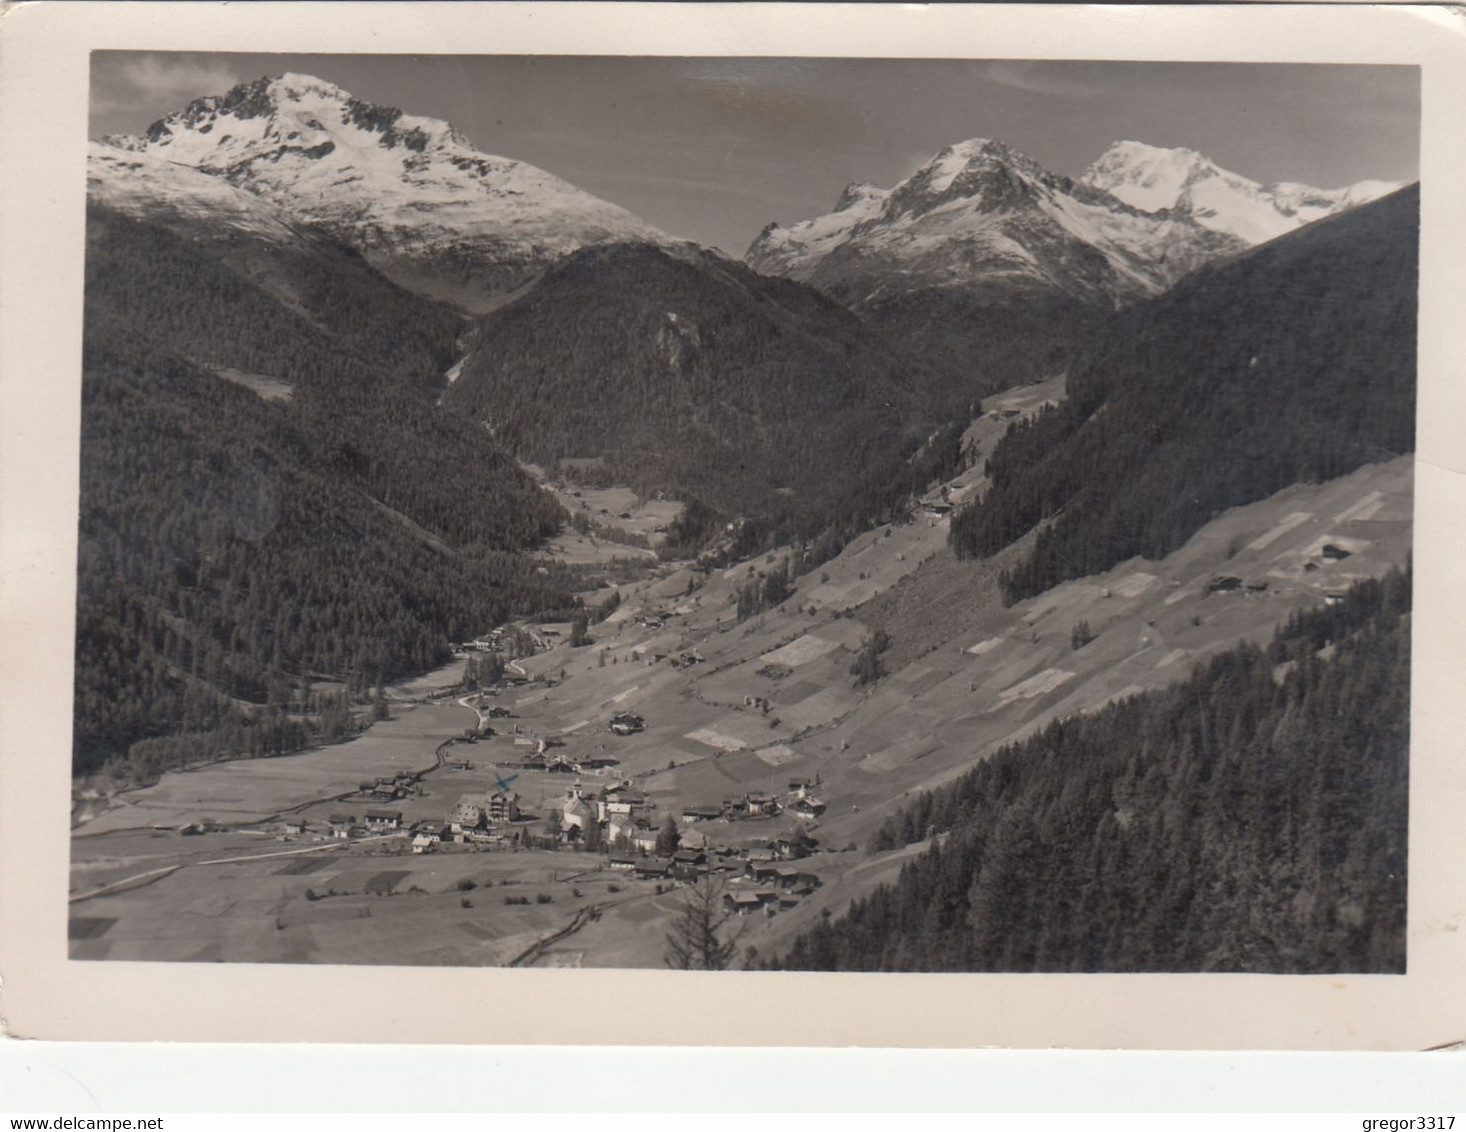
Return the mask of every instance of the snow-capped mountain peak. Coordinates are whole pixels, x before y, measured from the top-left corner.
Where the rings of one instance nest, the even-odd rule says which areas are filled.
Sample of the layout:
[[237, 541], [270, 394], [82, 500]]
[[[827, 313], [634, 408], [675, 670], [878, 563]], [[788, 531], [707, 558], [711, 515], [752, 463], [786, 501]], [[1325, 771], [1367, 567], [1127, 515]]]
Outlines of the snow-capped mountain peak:
[[1033, 159], [999, 140], [979, 137], [949, 145], [887, 192], [864, 185], [847, 188], [833, 212], [788, 228], [768, 227], [750, 247], [746, 260], [758, 270], [809, 282], [856, 306], [868, 306], [914, 290], [976, 286], [986, 289], [1054, 292], [1104, 306], [1160, 290], [1199, 261], [1237, 246], [1191, 223], [1141, 212], [1107, 193], [1050, 172]]
[[1239, 238], [1251, 246], [1273, 239], [1312, 221], [1361, 204], [1402, 187], [1398, 182], [1366, 181], [1340, 189], [1321, 189], [1294, 183], [1265, 185], [1224, 169], [1192, 149], [1155, 147], [1130, 140], [1113, 143], [1082, 177], [1083, 182], [1106, 191], [1136, 208], [1151, 212], [1170, 210], [1187, 214], [1200, 226]]
[[1023, 288], [1057, 291], [1084, 302], [1117, 303], [1162, 290], [1200, 264], [1271, 239], [1317, 219], [1368, 201], [1399, 186], [1369, 181], [1335, 191], [1294, 184], [1265, 186], [1223, 169], [1197, 150], [1115, 141], [1078, 181], [1054, 173], [1000, 140], [978, 137], [947, 146], [888, 192], [865, 184], [847, 187], [833, 212], [789, 227], [770, 225], [754, 241], [745, 258], [757, 270], [809, 282], [858, 307], [881, 303], [896, 294], [932, 288], [976, 286], [989, 290]]
[[1199, 152], [1186, 148], [1165, 148], [1134, 141], [1115, 141], [1086, 171], [1082, 179], [1085, 183], [1104, 189], [1129, 204], [1144, 211], [1155, 212], [1174, 207], [1187, 184], [1194, 179], [1217, 168]]
[[365, 102], [332, 83], [308, 74], [288, 73], [238, 85], [224, 94], [200, 98], [150, 126], [140, 137], [108, 139], [115, 150], [145, 154], [213, 176], [275, 205], [296, 222], [312, 225], [361, 250], [379, 268], [405, 285], [483, 310], [560, 256], [594, 243], [643, 242], [674, 248], [682, 243], [625, 210], [526, 163], [481, 152], [447, 122]]

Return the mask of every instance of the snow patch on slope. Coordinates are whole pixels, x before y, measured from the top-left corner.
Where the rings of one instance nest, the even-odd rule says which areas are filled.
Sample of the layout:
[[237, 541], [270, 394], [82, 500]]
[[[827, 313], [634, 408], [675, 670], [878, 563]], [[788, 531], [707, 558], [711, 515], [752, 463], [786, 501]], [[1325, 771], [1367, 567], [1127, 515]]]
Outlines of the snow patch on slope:
[[130, 150], [106, 143], [91, 142], [88, 153], [88, 197], [132, 217], [173, 225], [181, 221], [212, 229], [224, 228], [240, 231], [274, 243], [288, 243], [299, 237], [282, 212], [267, 202], [220, 179], [139, 150]]

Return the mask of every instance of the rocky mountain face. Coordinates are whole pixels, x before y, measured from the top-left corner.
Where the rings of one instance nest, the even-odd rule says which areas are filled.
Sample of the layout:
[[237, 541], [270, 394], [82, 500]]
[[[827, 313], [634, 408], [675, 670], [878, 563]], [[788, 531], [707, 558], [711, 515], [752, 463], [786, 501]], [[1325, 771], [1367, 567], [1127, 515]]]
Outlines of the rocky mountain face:
[[[313, 226], [361, 252], [379, 270], [405, 287], [477, 312], [488, 309], [564, 254], [584, 246], [621, 242], [674, 246], [681, 243], [628, 212], [527, 163], [482, 153], [445, 122], [363, 102], [336, 86], [308, 75], [288, 74], [240, 85], [225, 94], [198, 99], [135, 136], [107, 138], [93, 149], [90, 170], [93, 196], [121, 210], [182, 223], [224, 215], [228, 222], [266, 229], [279, 224]], [[256, 209], [252, 201], [262, 201], [278, 210]]]
[[1241, 242], [1177, 216], [1144, 212], [1100, 189], [1052, 173], [999, 141], [976, 139], [948, 147], [910, 177], [887, 192], [864, 184], [847, 189], [833, 214], [787, 228], [768, 227], [749, 249], [746, 259], [756, 270], [806, 281], [856, 308], [874, 307], [902, 294], [935, 288], [981, 288], [996, 297], [1026, 293], [1061, 294], [1084, 303], [1111, 306], [1162, 290], [1195, 265], [1240, 249]]
[[944, 399], [954, 406], [966, 397], [1050, 375], [1066, 367], [1076, 351], [1116, 309], [1163, 292], [1200, 266], [1229, 258], [1263, 241], [1376, 197], [1397, 186], [1368, 181], [1342, 190], [1319, 190], [1300, 185], [1262, 186], [1225, 171], [1193, 152], [1118, 142], [1078, 181], [1053, 173], [1002, 142], [977, 138], [947, 148], [889, 191], [865, 183], [848, 187], [831, 213], [790, 226], [769, 225], [752, 244], [745, 259], [756, 271], [806, 282], [853, 309], [905, 350], [934, 355], [952, 376]]
[[1000, 295], [1041, 291], [1060, 293], [1086, 303], [1118, 305], [1162, 291], [1195, 268], [1399, 188], [1384, 182], [1363, 182], [1345, 189], [1321, 190], [1294, 184], [1263, 186], [1228, 172], [1191, 150], [1162, 149], [1131, 142], [1115, 142], [1078, 182], [1051, 172], [1002, 142], [978, 138], [948, 147], [890, 191], [864, 184], [847, 187], [832, 213], [785, 228], [770, 224], [753, 243], [745, 258], [757, 271], [806, 281], [856, 307], [875, 307], [901, 293], [943, 287], [979, 287]]

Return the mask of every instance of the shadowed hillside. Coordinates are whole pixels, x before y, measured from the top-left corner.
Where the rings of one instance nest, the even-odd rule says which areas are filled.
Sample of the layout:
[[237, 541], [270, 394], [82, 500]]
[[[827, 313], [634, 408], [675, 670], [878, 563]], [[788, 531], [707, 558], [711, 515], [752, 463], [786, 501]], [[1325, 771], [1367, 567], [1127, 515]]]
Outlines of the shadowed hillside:
[[451, 346], [457, 319], [395, 287], [339, 249], [312, 263], [310, 245], [278, 256], [263, 248], [209, 247], [142, 222], [94, 209], [90, 220], [83, 381], [75, 758], [80, 773], [129, 756], [137, 773], [212, 753], [277, 753], [297, 747], [315, 730], [345, 724], [345, 702], [323, 703], [300, 691], [312, 677], [339, 678], [356, 697], [382, 682], [447, 660], [449, 643], [508, 616], [568, 603], [554, 580], [514, 553], [556, 530], [561, 512], [476, 426], [434, 408], [424, 389]]
[[954, 518], [951, 541], [960, 556], [989, 555], [1047, 519], [1029, 558], [1010, 573], [1005, 588], [1009, 601], [1039, 593], [1060, 581], [1099, 572], [1135, 554], [1160, 559], [1221, 510], [1264, 497], [1295, 481], [1319, 482], [1414, 449], [1418, 186], [1272, 241], [1229, 263], [1201, 270], [1165, 294], [1117, 315], [1069, 375], [1069, 401], [1012, 430], [991, 456], [992, 491], [979, 503]]
[[921, 366], [894, 353], [853, 315], [806, 286], [764, 277], [711, 252], [679, 259], [647, 245], [582, 250], [553, 269], [526, 296], [481, 320], [475, 347], [446, 404], [487, 423], [505, 445], [525, 459], [603, 458], [615, 479], [643, 491], [665, 490], [700, 501], [723, 516], [758, 515], [767, 529], [809, 535], [831, 523], [883, 515], [905, 492], [924, 486], [934, 473], [913, 477], [904, 461], [930, 434], [936, 422], [912, 391], [926, 376]]

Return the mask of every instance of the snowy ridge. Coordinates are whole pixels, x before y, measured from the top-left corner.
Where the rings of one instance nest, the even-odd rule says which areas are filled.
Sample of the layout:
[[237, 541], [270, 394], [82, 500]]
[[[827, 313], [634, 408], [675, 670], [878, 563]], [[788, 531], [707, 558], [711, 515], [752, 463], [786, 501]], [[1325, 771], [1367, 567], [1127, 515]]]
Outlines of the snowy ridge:
[[224, 95], [202, 98], [154, 124], [141, 137], [109, 139], [111, 152], [144, 155], [191, 168], [272, 204], [294, 221], [317, 227], [366, 254], [379, 268], [409, 284], [453, 264], [458, 275], [478, 273], [477, 291], [499, 292], [517, 285], [561, 255], [591, 244], [633, 241], [672, 247], [680, 243], [619, 206], [606, 202], [533, 165], [480, 152], [448, 123], [362, 102], [337, 86], [309, 75], [289, 74], [240, 85]]
[[1039, 287], [1089, 302], [1114, 305], [1163, 290], [1196, 267], [1393, 191], [1398, 185], [1373, 180], [1333, 191], [1297, 184], [1262, 185], [1225, 171], [1196, 151], [1117, 141], [1077, 182], [1050, 172], [1022, 153], [994, 139], [976, 138], [947, 147], [896, 187], [850, 186], [833, 212], [789, 227], [769, 225], [750, 246], [745, 260], [758, 271], [808, 282], [856, 306], [874, 304], [901, 292], [955, 286]]
[[1205, 228], [1237, 237], [1251, 246], [1274, 239], [1306, 224], [1371, 201], [1404, 186], [1400, 183], [1365, 181], [1339, 189], [1322, 189], [1295, 183], [1265, 185], [1228, 171], [1191, 149], [1155, 147], [1130, 140], [1113, 143], [1082, 177], [1083, 182], [1106, 191], [1134, 207], [1152, 212], [1167, 210], [1187, 215]]
[[299, 235], [279, 209], [263, 200], [216, 177], [212, 177], [189, 166], [175, 164], [139, 150], [130, 151], [105, 142], [91, 142], [88, 155], [88, 197], [132, 217], [160, 222], [167, 226], [243, 232], [272, 243], [290, 243]]
[[801, 282], [817, 262], [849, 238], [856, 227], [878, 217], [889, 193], [869, 184], [852, 184], [844, 190], [833, 212], [785, 230], [776, 224], [769, 225], [755, 242], [755, 247], [764, 246], [766, 256], [786, 260], [791, 266], [785, 274]]
[[1189, 219], [1143, 212], [1102, 191], [1056, 175], [1002, 142], [978, 138], [947, 147], [889, 192], [862, 185], [847, 190], [835, 212], [785, 229], [770, 225], [750, 247], [746, 261], [758, 271], [804, 280], [858, 305], [874, 303], [904, 291], [978, 283], [1019, 285], [1059, 291], [1084, 301], [1110, 305], [1161, 290], [1200, 261], [1240, 249], [1238, 242], [1201, 228]]

